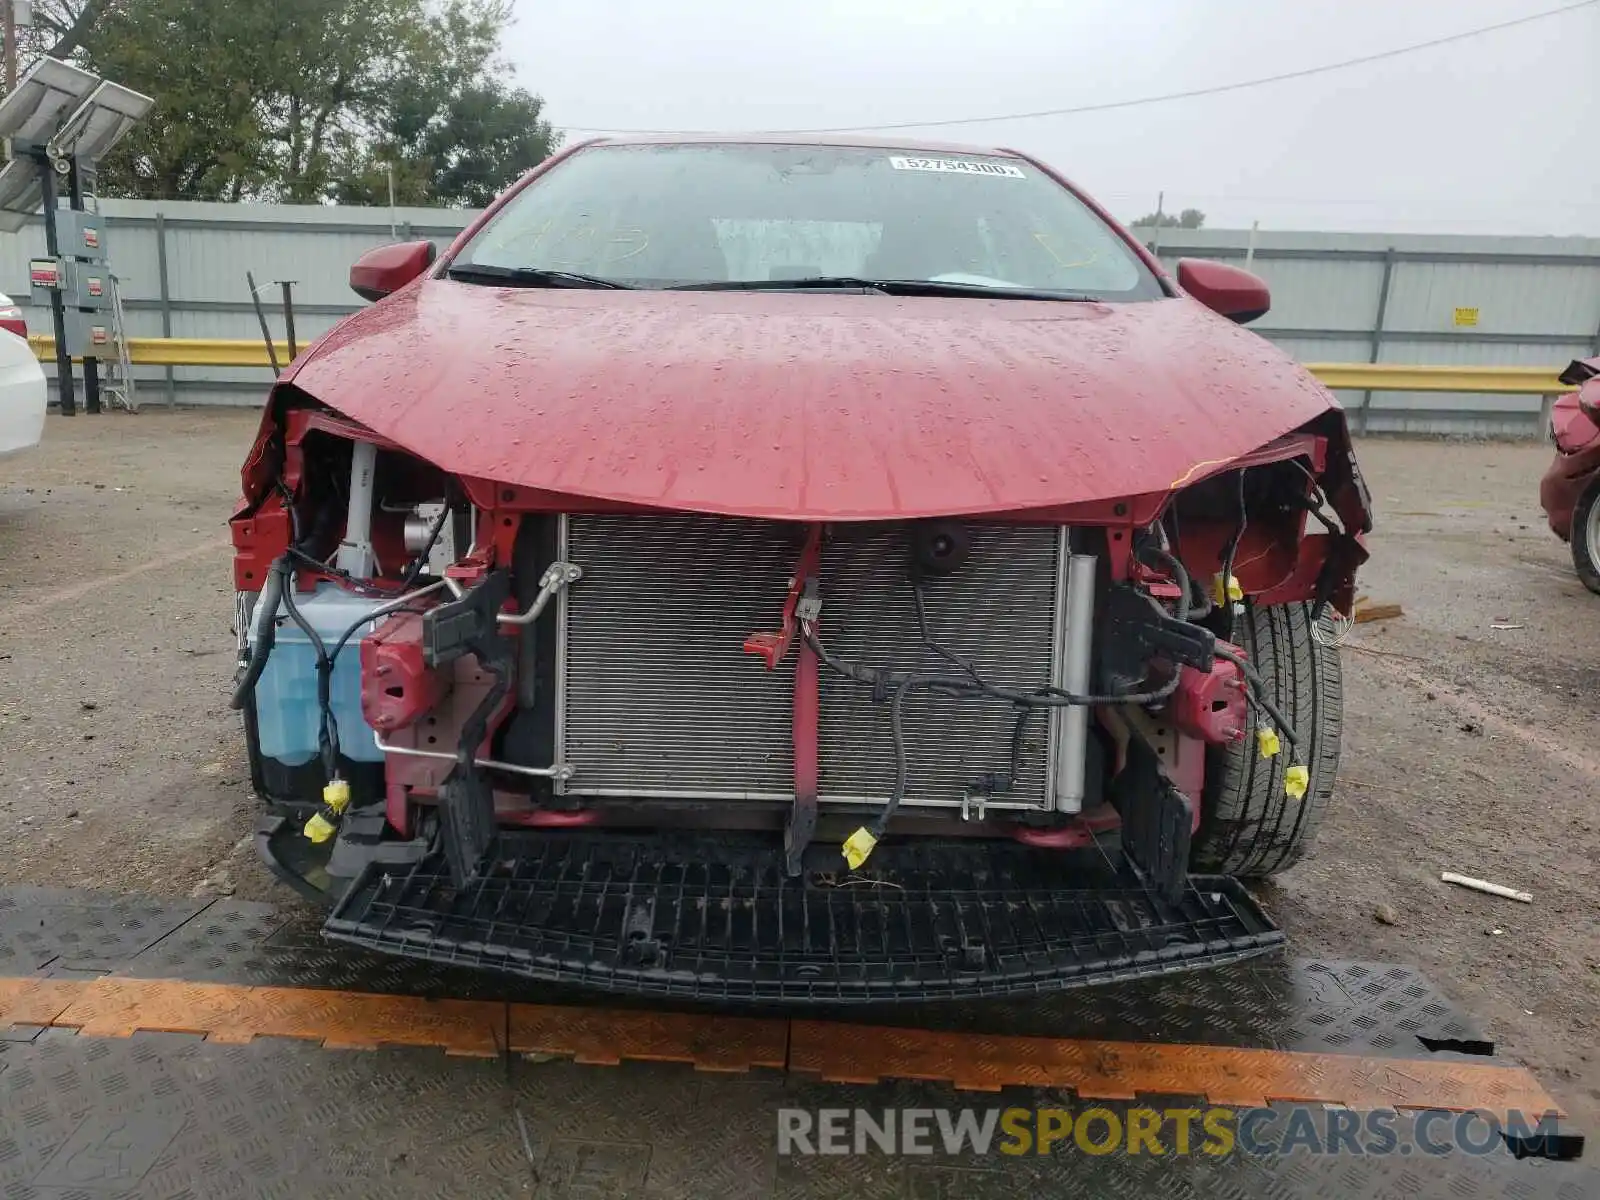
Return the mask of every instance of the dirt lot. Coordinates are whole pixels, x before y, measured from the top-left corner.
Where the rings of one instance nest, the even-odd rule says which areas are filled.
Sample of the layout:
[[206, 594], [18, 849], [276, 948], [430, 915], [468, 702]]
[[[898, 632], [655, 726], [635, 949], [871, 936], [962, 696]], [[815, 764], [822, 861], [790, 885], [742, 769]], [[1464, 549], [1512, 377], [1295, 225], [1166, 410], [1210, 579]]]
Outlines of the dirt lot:
[[[1416, 962], [1481, 1018], [1503, 1049], [1531, 1065], [1587, 1129], [1600, 1128], [1600, 601], [1575, 582], [1566, 548], [1545, 529], [1535, 489], [1549, 452], [1540, 444], [1457, 444], [1383, 440], [1361, 446], [1381, 524], [1361, 587], [1375, 599], [1403, 603], [1404, 618], [1358, 628], [1346, 657], [1346, 744], [1337, 809], [1324, 828], [1320, 856], [1290, 872], [1266, 895], [1299, 953]], [[236, 468], [257, 421], [255, 413], [182, 412], [51, 419], [44, 449], [0, 467], [0, 880], [182, 894], [201, 888], [286, 901], [244, 845], [254, 808], [236, 718], [225, 706], [233, 667], [232, 607], [224, 524], [236, 492]], [[1456, 870], [1534, 891], [1531, 907], [1442, 885], [1440, 870]], [[1374, 920], [1380, 903], [1394, 908], [1396, 925]]]

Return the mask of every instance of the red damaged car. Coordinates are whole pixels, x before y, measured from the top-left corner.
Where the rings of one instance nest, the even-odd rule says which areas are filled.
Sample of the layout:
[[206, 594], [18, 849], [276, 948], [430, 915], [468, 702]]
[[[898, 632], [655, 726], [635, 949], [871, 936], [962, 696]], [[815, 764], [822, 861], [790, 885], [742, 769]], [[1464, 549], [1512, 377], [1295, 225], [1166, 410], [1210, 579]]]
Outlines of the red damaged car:
[[354, 264], [351, 286], [376, 303], [322, 337], [273, 388], [233, 521], [241, 658], [235, 705], [244, 711], [255, 785], [269, 803], [258, 845], [291, 882], [331, 897], [328, 937], [398, 954], [622, 991], [730, 1000], [848, 1002], [1031, 992], [1243, 959], [1283, 940], [1240, 883], [1285, 869], [1308, 850], [1329, 802], [1340, 747], [1340, 674], [1329, 614], [1349, 611], [1371, 508], [1339, 406], [1283, 352], [1239, 327], [1269, 309], [1262, 281], [1218, 262], [1180, 262], [1174, 279], [1097, 205], [1041, 163], [1018, 152], [857, 140], [738, 137], [588, 141], [552, 158], [513, 187], [440, 256], [428, 242], [383, 247]]
[[1557, 454], [1541, 481], [1540, 500], [1552, 531], [1569, 543], [1576, 572], [1588, 590], [1600, 594], [1600, 357], [1573, 361], [1558, 379], [1578, 390], [1560, 395], [1552, 405], [1550, 433]]

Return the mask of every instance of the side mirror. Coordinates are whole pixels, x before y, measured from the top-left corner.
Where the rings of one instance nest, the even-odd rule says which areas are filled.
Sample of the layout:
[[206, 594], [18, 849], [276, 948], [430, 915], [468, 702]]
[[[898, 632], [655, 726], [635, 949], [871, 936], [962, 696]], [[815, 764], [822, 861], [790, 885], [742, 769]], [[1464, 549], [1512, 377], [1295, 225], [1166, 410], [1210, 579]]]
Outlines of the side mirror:
[[1200, 259], [1180, 259], [1177, 265], [1177, 280], [1183, 290], [1208, 308], [1240, 324], [1247, 323], [1265, 314], [1270, 309], [1270, 293], [1267, 285], [1261, 278], [1245, 270], [1219, 262]]
[[349, 285], [363, 300], [376, 301], [396, 291], [419, 276], [430, 267], [437, 257], [437, 248], [432, 241], [414, 241], [378, 247], [362, 255], [352, 266], [349, 273]]

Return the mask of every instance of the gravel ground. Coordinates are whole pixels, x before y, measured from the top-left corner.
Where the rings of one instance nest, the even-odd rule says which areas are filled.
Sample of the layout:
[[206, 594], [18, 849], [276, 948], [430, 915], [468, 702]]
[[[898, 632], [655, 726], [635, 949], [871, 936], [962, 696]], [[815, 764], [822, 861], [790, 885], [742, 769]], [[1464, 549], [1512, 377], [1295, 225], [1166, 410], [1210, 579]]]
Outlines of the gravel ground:
[[[1565, 547], [1549, 534], [1537, 505], [1537, 481], [1550, 452], [1542, 445], [1369, 440], [1359, 450], [1377, 502], [1379, 528], [1361, 586], [1373, 599], [1404, 604], [1404, 618], [1357, 627], [1346, 655], [1346, 738], [1340, 788], [1317, 855], [1264, 893], [1300, 954], [1415, 962], [1480, 1017], [1503, 1050], [1531, 1065], [1587, 1129], [1600, 1126], [1600, 746], [1600, 601], [1577, 584]], [[247, 847], [254, 807], [236, 718], [225, 708], [234, 661], [225, 521], [236, 493], [237, 467], [258, 421], [254, 412], [163, 412], [51, 420], [41, 450], [0, 464], [0, 838], [0, 883], [43, 883], [172, 894], [215, 891], [287, 901]], [[1460, 890], [1438, 881], [1447, 869], [1534, 891], [1532, 907]]]

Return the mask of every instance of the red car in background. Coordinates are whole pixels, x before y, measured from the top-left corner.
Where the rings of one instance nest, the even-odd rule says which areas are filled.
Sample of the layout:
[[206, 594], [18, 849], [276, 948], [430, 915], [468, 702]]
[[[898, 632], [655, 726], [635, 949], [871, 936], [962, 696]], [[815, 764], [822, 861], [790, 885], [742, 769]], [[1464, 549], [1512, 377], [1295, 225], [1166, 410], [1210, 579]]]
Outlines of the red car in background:
[[1553, 531], [1570, 545], [1577, 574], [1588, 589], [1600, 595], [1600, 357], [1574, 361], [1560, 377], [1561, 382], [1578, 386], [1578, 391], [1561, 395], [1553, 405], [1550, 431], [1558, 454], [1541, 480], [1540, 501]]

